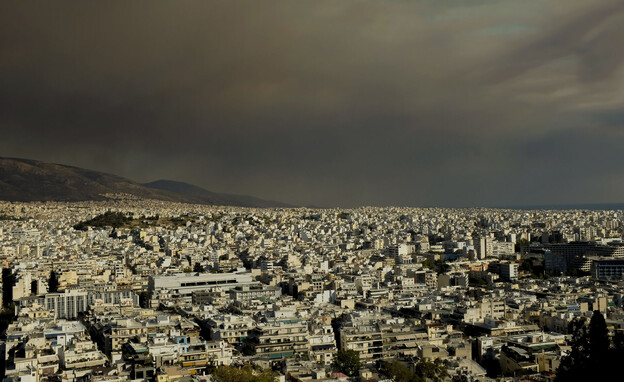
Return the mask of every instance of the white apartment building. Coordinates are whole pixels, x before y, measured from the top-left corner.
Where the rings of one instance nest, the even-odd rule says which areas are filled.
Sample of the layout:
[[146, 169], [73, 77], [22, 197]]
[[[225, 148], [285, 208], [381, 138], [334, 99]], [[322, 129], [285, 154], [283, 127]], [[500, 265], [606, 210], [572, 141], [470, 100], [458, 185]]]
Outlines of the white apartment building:
[[183, 273], [179, 274], [164, 276], [162, 275], [150, 276], [148, 282], [148, 292], [150, 300], [150, 306], [154, 308], [159, 306], [160, 302], [170, 301], [190, 304], [192, 301], [192, 293], [196, 291], [206, 291], [219, 289], [223, 291], [226, 291], [238, 286], [252, 283], [252, 277], [250, 273]]

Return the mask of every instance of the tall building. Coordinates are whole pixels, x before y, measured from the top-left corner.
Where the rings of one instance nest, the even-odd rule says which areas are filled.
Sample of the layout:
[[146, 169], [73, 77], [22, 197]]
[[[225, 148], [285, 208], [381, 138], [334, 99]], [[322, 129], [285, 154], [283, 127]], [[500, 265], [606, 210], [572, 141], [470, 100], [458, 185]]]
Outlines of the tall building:
[[618, 242], [612, 242], [605, 245], [591, 242], [571, 242], [571, 243], [547, 245], [542, 247], [548, 250], [545, 254], [545, 269], [547, 273], [566, 272], [570, 270], [579, 270], [589, 272], [591, 267], [591, 262], [590, 257], [619, 258], [624, 257], [624, 243]]
[[516, 263], [501, 263], [499, 269], [501, 278], [508, 281], [513, 281], [517, 280], [518, 276], [518, 264]]
[[591, 274], [593, 278], [599, 279], [622, 280], [624, 273], [624, 259], [608, 258], [610, 259], [596, 259], [592, 262], [591, 269]]
[[482, 236], [477, 241], [476, 239], [474, 244], [476, 257], [479, 259], [484, 259], [488, 256], [493, 256], [493, 239], [489, 237]]
[[55, 318], [74, 319], [81, 313], [87, 312], [92, 305], [116, 305], [139, 306], [139, 297], [135, 292], [128, 290], [94, 291], [68, 289], [61, 293], [48, 293], [42, 296], [37, 296], [27, 297], [17, 301], [18, 307], [27, 306], [35, 302], [54, 312]]
[[492, 247], [493, 252], [492, 253], [493, 256], [497, 257], [509, 255], [513, 255], [515, 252], [515, 247], [514, 243], [510, 242], [493, 242]]

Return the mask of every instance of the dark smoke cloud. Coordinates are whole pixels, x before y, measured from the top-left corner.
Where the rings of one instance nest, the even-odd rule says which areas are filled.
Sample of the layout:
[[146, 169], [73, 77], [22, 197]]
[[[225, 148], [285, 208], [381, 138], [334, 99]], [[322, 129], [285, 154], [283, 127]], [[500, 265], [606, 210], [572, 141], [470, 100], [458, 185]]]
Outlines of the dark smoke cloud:
[[484, 1], [249, 1], [109, 2], [17, 2], [0, 4], [0, 154], [69, 164], [115, 173], [139, 181], [167, 178], [191, 182], [215, 191], [243, 193], [295, 203], [323, 205], [438, 205], [442, 206], [505, 205], [621, 201], [624, 134], [622, 112], [624, 5], [619, 0]]

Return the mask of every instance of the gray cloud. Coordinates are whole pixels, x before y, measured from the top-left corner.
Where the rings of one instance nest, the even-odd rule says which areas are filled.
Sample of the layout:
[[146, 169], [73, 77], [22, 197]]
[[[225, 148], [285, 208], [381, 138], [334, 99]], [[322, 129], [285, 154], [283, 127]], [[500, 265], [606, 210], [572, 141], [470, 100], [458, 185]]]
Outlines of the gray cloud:
[[[0, 9], [0, 152], [6, 156], [18, 156], [70, 164], [116, 173], [142, 182], [164, 177], [186, 181], [217, 191], [244, 193], [296, 203], [328, 205], [488, 205], [618, 201], [624, 178], [615, 170], [623, 164], [618, 147], [622, 147], [623, 54], [620, 48], [624, 11], [621, 1], [554, 0], [550, 1], [343, 1], [302, 2], [282, 1], [219, 1], [68, 3], [2, 3]], [[580, 173], [591, 184], [570, 189]]]

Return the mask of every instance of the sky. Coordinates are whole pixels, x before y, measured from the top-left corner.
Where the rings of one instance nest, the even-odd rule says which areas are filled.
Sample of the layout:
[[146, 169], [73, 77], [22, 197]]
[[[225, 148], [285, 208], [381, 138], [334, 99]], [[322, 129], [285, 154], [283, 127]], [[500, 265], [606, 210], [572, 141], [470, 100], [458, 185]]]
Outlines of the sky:
[[0, 2], [0, 156], [35, 159], [109, 172], [141, 182], [163, 179], [185, 181], [214, 191], [244, 194], [301, 205], [353, 207], [362, 205], [465, 207], [624, 202], [624, 2], [620, 0], [437, 0], [181, 1], [34, 2]]

